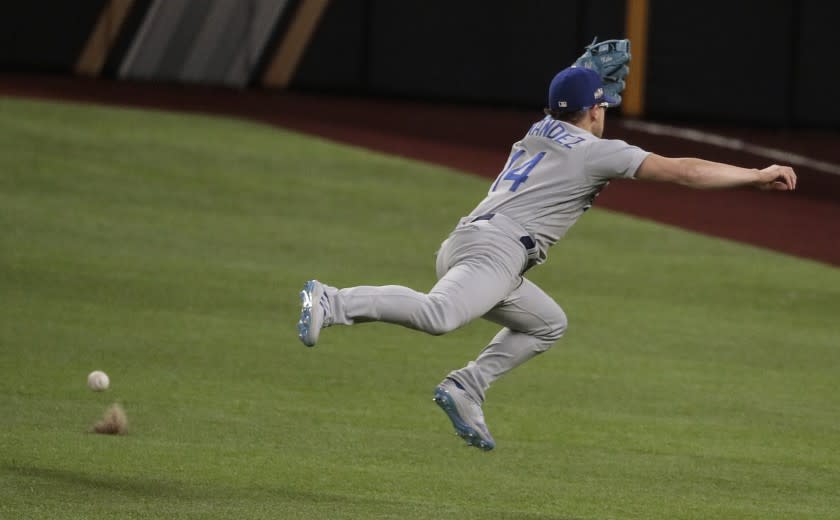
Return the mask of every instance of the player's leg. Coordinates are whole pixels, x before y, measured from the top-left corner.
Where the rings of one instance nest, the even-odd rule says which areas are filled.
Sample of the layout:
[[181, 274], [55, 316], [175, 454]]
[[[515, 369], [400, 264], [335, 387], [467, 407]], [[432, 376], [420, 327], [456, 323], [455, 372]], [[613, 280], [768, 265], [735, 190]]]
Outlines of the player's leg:
[[458, 382], [469, 394], [480, 402], [484, 400], [485, 392], [493, 382], [509, 371], [550, 348], [565, 332], [567, 325], [567, 319], [563, 310], [554, 300], [535, 284], [524, 278], [523, 283], [498, 305], [488, 312], [484, 317], [505, 327], [493, 339], [474, 361], [469, 362], [464, 368], [451, 372], [448, 377]]
[[304, 308], [300, 325], [301, 339], [309, 346], [315, 345], [320, 327], [336, 324], [348, 325], [362, 322], [379, 321], [397, 324], [436, 335], [452, 331], [485, 314], [509, 294], [521, 281], [520, 273], [526, 259], [525, 253], [518, 241], [492, 228], [475, 226], [457, 231], [443, 244], [438, 255], [437, 269], [440, 279], [427, 294], [402, 286], [362, 286], [339, 289], [316, 282], [308, 282], [302, 293]]
[[406, 287], [394, 285], [384, 286], [363, 286], [341, 289], [327, 288], [332, 304], [331, 312], [334, 324], [349, 324], [372, 321], [379, 321], [397, 324], [436, 335], [452, 331], [485, 314], [510, 292], [515, 283], [515, 275], [506, 270], [505, 263], [486, 258], [456, 265], [447, 271], [427, 294]]
[[487, 428], [481, 407], [487, 388], [502, 375], [547, 349], [562, 336], [566, 327], [566, 317], [559, 305], [532, 282], [525, 279], [507, 298], [485, 315], [486, 318], [505, 326], [475, 360], [462, 369], [451, 372], [436, 389], [434, 399], [449, 417], [456, 431], [469, 445], [488, 450], [495, 448], [495, 441]]

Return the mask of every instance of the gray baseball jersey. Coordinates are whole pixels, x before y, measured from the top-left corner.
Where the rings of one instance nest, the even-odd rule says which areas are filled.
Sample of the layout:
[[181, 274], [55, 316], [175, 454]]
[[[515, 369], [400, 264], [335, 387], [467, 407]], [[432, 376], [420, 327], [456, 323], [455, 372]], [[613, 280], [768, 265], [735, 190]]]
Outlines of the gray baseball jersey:
[[547, 117], [532, 126], [525, 137], [514, 145], [504, 169], [492, 184], [486, 198], [467, 216], [463, 218], [442, 244], [436, 259], [437, 284], [427, 293], [397, 285], [338, 288], [326, 286], [325, 293], [330, 305], [324, 323], [350, 325], [357, 322], [378, 321], [393, 323], [434, 334], [442, 334], [455, 329], [482, 316], [504, 327], [474, 361], [447, 375], [464, 387], [471, 396], [481, 403], [490, 384], [507, 372], [547, 349], [563, 335], [567, 324], [565, 312], [548, 294], [521, 274], [530, 265], [544, 261], [548, 250], [591, 205], [594, 198], [611, 179], [633, 176], [648, 153], [623, 141], [601, 139], [582, 129]]
[[535, 239], [539, 252], [539, 261], [544, 261], [549, 247], [558, 241], [574, 223], [592, 204], [594, 198], [613, 178], [632, 177], [649, 152], [619, 140], [601, 139], [582, 129], [547, 116], [532, 126], [523, 139], [514, 144], [506, 166], [492, 185], [485, 199], [469, 214], [473, 217], [500, 212], [518, 223]]

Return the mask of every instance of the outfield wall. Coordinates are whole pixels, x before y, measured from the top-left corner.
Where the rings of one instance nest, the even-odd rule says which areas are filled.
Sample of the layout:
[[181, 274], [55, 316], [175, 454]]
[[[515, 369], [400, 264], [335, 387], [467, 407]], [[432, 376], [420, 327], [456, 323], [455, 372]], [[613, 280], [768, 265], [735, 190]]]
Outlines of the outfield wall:
[[702, 1], [644, 0], [77, 0], [71, 2], [21, 0], [4, 2], [0, 8], [0, 69], [7, 71], [70, 73], [124, 79], [218, 84], [236, 87], [251, 86], [526, 108], [541, 107], [546, 85], [556, 71], [571, 62], [592, 37], [622, 37], [629, 32], [628, 14], [644, 12], [645, 27], [633, 62], [633, 72], [641, 79], [641, 115], [654, 119], [796, 127], [840, 128], [840, 104], [825, 99], [840, 80], [832, 38], [840, 4], [821, 0], [707, 0]]

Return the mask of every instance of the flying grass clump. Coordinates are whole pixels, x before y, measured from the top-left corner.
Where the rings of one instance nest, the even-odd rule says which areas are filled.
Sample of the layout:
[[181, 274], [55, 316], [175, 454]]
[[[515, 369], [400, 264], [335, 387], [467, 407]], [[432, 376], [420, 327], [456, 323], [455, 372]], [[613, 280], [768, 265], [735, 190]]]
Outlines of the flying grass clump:
[[115, 435], [123, 435], [128, 433], [128, 421], [124, 410], [119, 404], [114, 403], [106, 410], [101, 420], [94, 424], [91, 430], [93, 433]]

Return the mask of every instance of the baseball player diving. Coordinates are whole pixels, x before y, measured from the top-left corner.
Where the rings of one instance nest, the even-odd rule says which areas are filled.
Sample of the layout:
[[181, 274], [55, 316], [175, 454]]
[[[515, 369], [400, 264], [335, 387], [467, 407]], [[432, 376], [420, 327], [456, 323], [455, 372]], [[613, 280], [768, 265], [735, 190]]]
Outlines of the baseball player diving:
[[503, 327], [473, 361], [447, 375], [434, 390], [434, 400], [450, 419], [457, 433], [469, 445], [488, 451], [497, 445], [484, 420], [482, 407], [488, 387], [503, 375], [546, 350], [563, 336], [568, 322], [562, 307], [524, 275], [528, 270], [545, 261], [549, 250], [592, 204], [595, 197], [612, 179], [621, 178], [668, 182], [703, 189], [749, 186], [772, 190], [794, 190], [797, 179], [791, 167], [772, 165], [762, 169], [752, 169], [695, 158], [670, 158], [651, 153], [622, 141], [603, 138], [607, 108], [620, 105], [631, 55], [629, 40], [611, 40], [591, 44], [573, 66], [558, 72], [549, 85], [545, 117], [533, 124], [522, 139], [513, 144], [508, 160], [478, 206], [460, 220], [440, 246], [436, 259], [437, 283], [426, 293], [397, 285], [336, 288], [314, 280], [307, 281], [301, 293], [302, 309], [298, 326], [299, 338], [307, 347], [315, 346], [324, 327], [374, 321], [393, 323], [435, 335], [448, 333], [480, 317]]

